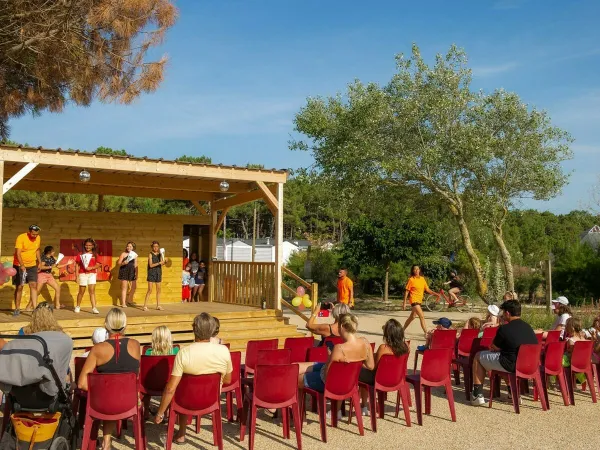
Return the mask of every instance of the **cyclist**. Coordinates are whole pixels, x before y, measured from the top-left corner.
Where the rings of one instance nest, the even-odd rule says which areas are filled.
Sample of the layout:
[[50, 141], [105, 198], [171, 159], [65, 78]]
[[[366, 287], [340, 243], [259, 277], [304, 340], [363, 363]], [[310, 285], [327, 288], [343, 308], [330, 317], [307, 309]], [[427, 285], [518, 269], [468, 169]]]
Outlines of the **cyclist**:
[[444, 283], [444, 285], [449, 285], [450, 289], [448, 291], [453, 303], [457, 303], [459, 299], [458, 300], [458, 296], [462, 291], [464, 287], [458, 276], [456, 271], [452, 270], [450, 273], [450, 280]]

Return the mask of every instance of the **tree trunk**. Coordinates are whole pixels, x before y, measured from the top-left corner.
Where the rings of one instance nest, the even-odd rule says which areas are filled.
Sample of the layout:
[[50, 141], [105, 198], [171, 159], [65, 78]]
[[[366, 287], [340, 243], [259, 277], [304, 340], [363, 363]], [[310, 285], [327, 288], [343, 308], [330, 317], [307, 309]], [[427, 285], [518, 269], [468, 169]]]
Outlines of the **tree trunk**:
[[514, 290], [514, 278], [512, 262], [510, 253], [505, 244], [503, 239], [503, 235], [502, 228], [494, 226], [492, 229], [493, 234], [502, 259], [507, 286], [507, 290], [513, 292]]
[[470, 261], [476, 277], [477, 292], [484, 302], [489, 303], [486, 297], [487, 291], [487, 284], [480, 261], [474, 249], [471, 241], [470, 234], [467, 224], [461, 211], [453, 208], [452, 212], [457, 222], [461, 236], [463, 241], [463, 245]]
[[388, 262], [387, 261], [385, 270], [384, 291], [383, 299], [387, 304], [389, 297], [389, 279], [390, 263]]

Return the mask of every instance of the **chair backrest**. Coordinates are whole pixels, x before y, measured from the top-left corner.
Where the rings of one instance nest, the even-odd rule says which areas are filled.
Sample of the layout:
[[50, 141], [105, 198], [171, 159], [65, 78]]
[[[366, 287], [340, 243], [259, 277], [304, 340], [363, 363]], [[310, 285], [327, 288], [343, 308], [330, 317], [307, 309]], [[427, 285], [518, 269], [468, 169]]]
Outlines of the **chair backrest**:
[[545, 343], [546, 344], [547, 344], [560, 341], [562, 332], [561, 330], [551, 330], [547, 332]]
[[494, 338], [490, 337], [486, 338], [482, 337], [479, 342], [480, 351], [481, 350], [489, 350], [489, 349], [493, 342]]
[[447, 330], [434, 330], [431, 341], [430, 345], [430, 349], [450, 348], [454, 350], [456, 342], [456, 338], [457, 330]]
[[291, 360], [293, 363], [304, 362], [307, 360], [307, 353], [308, 349], [313, 347], [314, 341], [313, 337], [309, 336], [307, 337], [296, 337], [286, 338], [284, 344], [284, 348], [291, 350]]
[[334, 346], [335, 345], [336, 345], [344, 343], [344, 341], [342, 337], [336, 336], [329, 336], [324, 339], [324, 344], [322, 345], [326, 346], [327, 342], [332, 342]]
[[259, 350], [270, 350], [277, 349], [278, 343], [278, 339], [268, 339], [266, 340], [251, 340], [247, 342], [246, 350], [245, 363], [246, 372], [253, 372], [256, 364], [256, 360], [257, 356]]
[[254, 404], [260, 406], [274, 408], [278, 408], [287, 406], [297, 402], [299, 364], [266, 365], [257, 364], [254, 377], [254, 387], [253, 394]]
[[540, 363], [541, 349], [542, 348], [541, 344], [524, 344], [519, 347], [516, 364], [516, 372], [517, 376], [530, 377], [537, 371], [539, 370]]
[[138, 387], [137, 374], [132, 372], [115, 374], [95, 373], [88, 374], [88, 391], [87, 410], [89, 415], [97, 419], [106, 420], [125, 418], [129, 417], [137, 413], [138, 401]]
[[220, 389], [221, 373], [214, 374], [196, 375], [183, 374], [173, 398], [173, 404], [176, 412], [180, 411], [192, 415], [203, 415], [220, 408]]
[[557, 342], [553, 342], [545, 346], [545, 351], [544, 364], [546, 372], [550, 372], [553, 374], [558, 374], [563, 369], [562, 365], [563, 357], [565, 350], [566, 342], [562, 341]]
[[232, 363], [232, 369], [231, 382], [227, 384], [223, 384], [222, 388], [223, 390], [229, 387], [239, 384], [240, 379], [241, 357], [241, 351], [236, 351], [234, 352], [230, 352]]
[[337, 399], [347, 398], [351, 395], [354, 389], [357, 389], [358, 383], [358, 378], [362, 365], [362, 361], [346, 363], [344, 362], [332, 362], [327, 373], [325, 384], [325, 392], [327, 397]]
[[500, 327], [487, 327], [483, 329], [483, 333], [482, 338], [489, 338], [493, 340], [495, 337], [498, 331], [498, 328]]
[[460, 336], [459, 335], [457, 351], [458, 355], [463, 356], [469, 356], [470, 354], [473, 343], [474, 340], [478, 337], [479, 331], [478, 329], [463, 329]]
[[77, 384], [84, 365], [87, 359], [86, 357], [75, 357], [74, 360], [74, 366], [75, 384]]
[[256, 365], [272, 365], [291, 364], [291, 349], [276, 349], [274, 350], [259, 350], [257, 356]]
[[536, 333], [536, 337], [538, 341], [539, 344], [542, 344], [543, 342], [543, 333]]
[[139, 373], [140, 390], [145, 393], [162, 393], [167, 383], [173, 368], [175, 357], [174, 355], [151, 356], [143, 355], [140, 360], [140, 375]]
[[383, 355], [380, 360], [375, 375], [375, 388], [379, 387], [388, 388], [392, 390], [398, 390], [405, 381], [409, 353], [407, 353], [399, 356], [389, 355]]
[[452, 359], [453, 348], [439, 348], [437, 349], [429, 349], [424, 351], [420, 374], [421, 378], [421, 381], [431, 385], [441, 385], [449, 377], [450, 371], [450, 366]]
[[321, 346], [319, 347], [313, 347], [308, 349], [307, 354], [307, 362], [323, 363], [327, 362], [329, 355], [326, 346]]
[[573, 350], [571, 356], [571, 370], [577, 372], [584, 372], [590, 370], [591, 366], [591, 358], [593, 347], [593, 342], [586, 340], [584, 341], [577, 341], [574, 343]]
[[143, 347], [142, 345], [141, 355], [145, 355], [147, 350], [150, 349], [151, 349], [151, 345], [144, 345]]

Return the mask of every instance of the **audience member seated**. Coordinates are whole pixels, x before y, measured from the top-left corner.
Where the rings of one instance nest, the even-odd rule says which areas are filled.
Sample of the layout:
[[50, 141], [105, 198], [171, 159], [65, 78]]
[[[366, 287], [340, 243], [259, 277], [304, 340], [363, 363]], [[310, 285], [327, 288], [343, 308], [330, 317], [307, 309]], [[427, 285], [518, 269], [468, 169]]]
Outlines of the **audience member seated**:
[[452, 329], [452, 321], [445, 317], [433, 321], [435, 328], [428, 331], [426, 335], [426, 344], [418, 346], [416, 350], [422, 351], [426, 350], [430, 345], [433, 334], [436, 330]]
[[[481, 321], [477, 316], [476, 318], [475, 316], [468, 319], [463, 328], [464, 329], [475, 329], [480, 330], [481, 328]], [[460, 337], [462, 330], [459, 330], [457, 334], [457, 338]], [[484, 333], [481, 330], [478, 337]]]
[[[571, 363], [571, 357], [575, 343], [575, 342], [587, 340], [584, 333], [581, 319], [572, 317], [567, 320], [565, 327], [564, 334], [566, 344], [566, 348], [563, 357], [563, 367], [570, 367]], [[586, 380], [584, 373], [576, 373], [576, 381], [581, 384]]]
[[[322, 392], [324, 391], [327, 372], [332, 362], [352, 362], [361, 361], [365, 369], [372, 370], [376, 367], [371, 346], [367, 339], [363, 337], [360, 338], [355, 335], [358, 329], [358, 320], [353, 314], [342, 314], [338, 319], [339, 328], [340, 334], [344, 341], [342, 344], [335, 345], [330, 353], [327, 363], [314, 363], [307, 369], [305, 373], [299, 376], [299, 388], [306, 387]], [[341, 411], [338, 411], [338, 416], [341, 417]]]
[[320, 304], [318, 304], [314, 312], [307, 323], [306, 328], [314, 334], [321, 336], [322, 340], [320, 346], [326, 337], [333, 336], [341, 336], [339, 329], [339, 319], [341, 315], [352, 313], [348, 305], [343, 303], [337, 303], [332, 310], [332, 314], [334, 322], [330, 324], [316, 324], [315, 322], [320, 311]]
[[[92, 335], [92, 341], [93, 345], [96, 345], [100, 343], [105, 342], [108, 338], [109, 337], [108, 332], [105, 327], [99, 327], [94, 330], [94, 331]], [[87, 357], [91, 351], [87, 351], [82, 354], [82, 357]]]
[[[556, 299], [552, 300], [552, 307], [553, 311], [557, 316], [550, 330], [556, 330], [561, 331], [561, 339], [564, 338], [564, 332], [567, 320], [572, 317], [572, 313], [570, 308], [568, 299], [564, 296], [560, 296]], [[543, 339], [546, 339], [548, 333], [543, 330], [539, 329], [535, 331], [538, 333], [543, 332]]]
[[[140, 358], [140, 345], [138, 341], [124, 337], [127, 323], [127, 319], [123, 310], [119, 308], [112, 308], [108, 313], [105, 320], [105, 328], [108, 332], [109, 336], [107, 340], [94, 346], [91, 350], [87, 358], [78, 381], [78, 387], [82, 390], [87, 391], [87, 375], [95, 371], [99, 373], [116, 373], [139, 372]], [[103, 421], [103, 450], [111, 450], [111, 437], [116, 427], [116, 421]]]
[[[409, 350], [405, 340], [404, 330], [401, 324], [395, 319], [389, 319], [383, 327], [383, 342], [378, 348], [374, 358], [374, 369], [370, 370], [364, 367], [360, 370], [359, 381], [372, 385], [375, 383], [375, 375], [379, 362], [384, 355], [389, 355], [400, 356], [406, 354]], [[361, 395], [362, 413], [365, 417], [369, 415], [368, 400], [368, 393], [366, 389], [361, 388]]]
[[500, 326], [500, 308], [496, 305], [489, 305], [487, 308], [487, 314], [484, 322], [481, 327], [482, 329], [490, 327], [491, 328]]
[[168, 327], [163, 325], [155, 328], [152, 333], [151, 348], [146, 349], [145, 355], [157, 356], [164, 355], [176, 355], [180, 349], [177, 347], [173, 347], [172, 339], [172, 335]]
[[220, 320], [216, 317], [212, 317], [215, 324], [215, 329], [212, 336], [211, 337], [211, 343], [222, 344], [224, 343], [222, 339], [218, 337], [219, 331], [220, 333]]
[[[233, 369], [230, 353], [227, 347], [210, 342], [216, 327], [214, 319], [208, 313], [202, 313], [194, 319], [193, 328], [195, 339], [194, 343], [181, 349], [176, 357], [172, 373], [163, 394], [155, 419], [156, 424], [161, 423], [174, 395], [183, 374], [198, 375], [221, 373], [221, 383], [230, 383]], [[188, 417], [184, 415], [179, 415], [179, 427], [173, 441], [178, 444], [184, 444]]]
[[[0, 351], [0, 390], [5, 393], [10, 393], [15, 401], [23, 408], [40, 409], [48, 408], [54, 401], [58, 393], [58, 388], [48, 369], [42, 365], [43, 347], [37, 340], [21, 339], [16, 339], [9, 342], [4, 342]], [[63, 332], [53, 315], [53, 308], [48, 302], [39, 303], [32, 314], [31, 323], [26, 327], [26, 334], [40, 336], [46, 343], [55, 368], [61, 380], [66, 380], [73, 348], [73, 340]]]
[[537, 337], [529, 324], [520, 319], [521, 313], [521, 304], [516, 300], [508, 300], [501, 305], [502, 317], [505, 324], [500, 326], [489, 351], [481, 351], [475, 355], [473, 366], [473, 378], [474, 388], [471, 403], [475, 406], [480, 406], [486, 403], [483, 394], [483, 383], [487, 372], [492, 370], [511, 373], [515, 373], [518, 352], [521, 345], [526, 344], [537, 344]]

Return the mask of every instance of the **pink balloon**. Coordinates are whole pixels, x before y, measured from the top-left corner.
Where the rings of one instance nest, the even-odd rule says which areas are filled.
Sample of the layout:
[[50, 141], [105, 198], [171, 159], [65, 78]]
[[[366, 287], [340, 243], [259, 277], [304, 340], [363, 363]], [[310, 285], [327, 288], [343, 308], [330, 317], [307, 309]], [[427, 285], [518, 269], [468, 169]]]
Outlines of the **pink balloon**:
[[297, 296], [302, 297], [305, 293], [305, 288], [302, 286], [298, 286], [296, 292]]
[[10, 277], [15, 276], [16, 274], [16, 269], [12, 267], [5, 269], [4, 273]]

